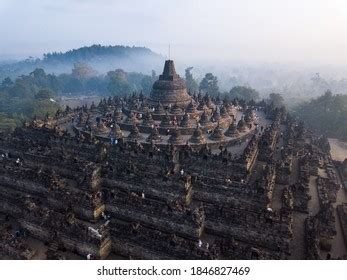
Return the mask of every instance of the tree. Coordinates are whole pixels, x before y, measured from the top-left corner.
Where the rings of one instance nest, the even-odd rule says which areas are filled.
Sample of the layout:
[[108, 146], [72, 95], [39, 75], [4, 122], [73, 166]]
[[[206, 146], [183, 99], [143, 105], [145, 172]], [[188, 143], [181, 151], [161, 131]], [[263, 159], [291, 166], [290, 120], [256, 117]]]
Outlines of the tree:
[[324, 95], [305, 103], [301, 104], [294, 109], [297, 116], [308, 125], [309, 128], [318, 133], [323, 134], [329, 137], [335, 137], [343, 140], [347, 140], [347, 126], [345, 125], [347, 122], [347, 95], [333, 95], [331, 91], [327, 91]]
[[58, 104], [55, 102], [49, 99], [40, 99], [42, 100], [32, 101], [29, 103], [28, 104], [28, 114], [31, 118], [35, 116], [39, 117], [41, 118], [46, 116], [47, 114], [51, 116], [55, 114], [58, 109], [60, 108]]
[[236, 99], [243, 100], [247, 102], [253, 100], [255, 101], [259, 99], [259, 93], [254, 89], [249, 87], [241, 86], [235, 86], [230, 90], [229, 95], [231, 99]]
[[145, 94], [146, 93], [150, 93], [152, 89], [153, 83], [154, 82], [151, 76], [144, 76], [141, 81], [141, 86]]
[[28, 98], [31, 94], [31, 90], [29, 85], [23, 81], [21, 80], [17, 80], [13, 86], [14, 87], [9, 88], [9, 93], [11, 97], [26, 98]]
[[44, 70], [41, 68], [36, 68], [32, 73], [31, 71], [30, 76], [34, 77], [34, 78], [39, 80], [40, 79], [44, 79], [46, 78], [46, 74]]
[[74, 64], [74, 68], [72, 70], [72, 76], [80, 80], [85, 80], [97, 75], [97, 72], [91, 67], [88, 64], [79, 62]]
[[156, 74], [156, 72], [157, 71], [153, 70], [152, 69], [151, 74], [153, 82], [157, 80], [158, 78]]
[[113, 71], [109, 71], [107, 74], [107, 75], [111, 80], [111, 78], [115, 78], [119, 80], [127, 81], [127, 73], [122, 69], [117, 69]]
[[35, 99], [49, 99], [53, 98], [54, 94], [50, 89], [41, 89], [41, 91], [40, 89], [36, 95], [35, 94]]
[[193, 93], [197, 91], [198, 91], [198, 85], [193, 76], [191, 72], [191, 71], [193, 68], [194, 67], [190, 67], [186, 69], [185, 70], [185, 76], [186, 86], [188, 90], [189, 91]]
[[71, 76], [67, 76], [65, 81], [64, 82], [63, 91], [66, 93], [80, 93], [84, 91], [84, 86], [83, 82], [79, 79], [75, 77]]
[[135, 91], [145, 91], [143, 92], [148, 93], [151, 91], [152, 85], [154, 81], [153, 81], [151, 76], [142, 74], [143, 73], [131, 72], [130, 73], [126, 73], [127, 79], [127, 80], [131, 85]]
[[63, 87], [63, 83], [62, 85], [60, 78], [59, 80], [56, 75], [50, 74], [47, 75], [48, 82], [48, 86], [53, 92], [57, 92], [56, 93], [61, 91]]
[[10, 88], [12, 85], [13, 87], [14, 82], [13, 84], [13, 81], [8, 77], [6, 78], [2, 81], [0, 89], [2, 90]]
[[108, 72], [107, 75], [109, 79], [108, 90], [112, 95], [122, 95], [129, 94], [133, 91], [133, 87], [127, 80], [127, 76], [126, 72], [121, 69], [116, 69], [118, 70]]
[[85, 89], [86, 91], [90, 91], [95, 93], [104, 94], [107, 90], [107, 85], [103, 77], [92, 77], [86, 81], [85, 85]]
[[275, 108], [279, 108], [284, 106], [284, 99], [281, 94], [275, 93], [271, 93], [269, 96], [269, 103], [273, 105]]
[[4, 132], [9, 133], [14, 129], [17, 124], [15, 120], [13, 118], [9, 118], [8, 116], [3, 113], [0, 112], [0, 132]]
[[207, 73], [200, 83], [199, 88], [202, 91], [209, 94], [216, 95], [219, 93], [218, 80], [212, 73]]
[[42, 68], [37, 68], [32, 72], [30, 73], [28, 77], [23, 77], [23, 80], [25, 80], [38, 87], [39, 88], [47, 88], [51, 85], [49, 85], [50, 82], [45, 72]]

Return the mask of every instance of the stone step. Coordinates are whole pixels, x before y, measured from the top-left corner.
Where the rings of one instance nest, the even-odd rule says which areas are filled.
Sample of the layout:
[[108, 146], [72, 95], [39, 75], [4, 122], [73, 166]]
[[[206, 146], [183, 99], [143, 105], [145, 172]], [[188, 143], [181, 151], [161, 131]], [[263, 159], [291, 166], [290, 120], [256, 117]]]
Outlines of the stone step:
[[49, 247], [49, 250], [54, 252], [58, 251], [59, 246], [58, 245], [56, 242], [52, 242]]

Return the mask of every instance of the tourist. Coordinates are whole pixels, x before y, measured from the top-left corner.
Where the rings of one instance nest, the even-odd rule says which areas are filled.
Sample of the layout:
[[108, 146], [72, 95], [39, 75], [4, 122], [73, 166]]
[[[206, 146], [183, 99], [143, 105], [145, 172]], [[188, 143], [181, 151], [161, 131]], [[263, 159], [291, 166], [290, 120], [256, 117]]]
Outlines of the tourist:
[[107, 217], [103, 211], [101, 214], [101, 215], [106, 221], [107, 219]]

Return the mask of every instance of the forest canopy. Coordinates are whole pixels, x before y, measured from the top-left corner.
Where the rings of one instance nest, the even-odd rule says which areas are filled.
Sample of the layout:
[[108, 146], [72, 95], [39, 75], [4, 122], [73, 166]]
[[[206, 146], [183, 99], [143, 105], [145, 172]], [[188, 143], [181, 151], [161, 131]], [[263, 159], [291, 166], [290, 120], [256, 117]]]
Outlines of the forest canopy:
[[164, 59], [162, 56], [153, 52], [149, 49], [144, 47], [133, 47], [117, 45], [118, 46], [113, 46], [91, 45], [93, 46], [83, 47], [65, 52], [55, 52], [44, 54], [42, 58], [34, 58], [30, 57], [27, 59], [19, 61], [5, 62], [0, 63], [0, 82], [7, 77], [14, 79], [22, 75], [27, 75], [37, 68], [41, 68], [48, 73], [54, 73], [57, 75], [64, 73], [69, 73], [76, 63], [87, 63], [94, 69], [100, 73], [104, 74], [113, 69], [120, 68], [132, 73], [133, 71], [147, 73], [149, 74], [152, 69], [156, 69], [161, 67]]
[[327, 91], [324, 95], [305, 103], [298, 106], [295, 110], [296, 115], [302, 119], [308, 126], [310, 128], [317, 133], [327, 135], [328, 137], [337, 138], [344, 140], [347, 140], [347, 95], [343, 95], [339, 94], [335, 95], [330, 91]]
[[151, 75], [145, 75], [141, 73], [131, 72], [128, 73], [121, 69], [110, 71], [105, 75], [98, 75], [97, 72], [86, 63], [75, 63], [73, 68], [70, 74], [62, 74], [58, 75], [52, 74], [47, 74], [43, 69], [38, 68], [27, 75], [23, 75], [13, 81], [9, 76], [3, 80], [0, 85], [0, 119], [3, 129], [12, 128], [22, 121], [35, 117], [43, 117], [47, 114], [51, 115], [55, 113], [59, 107], [59, 96], [72, 96], [91, 95], [96, 96], [123, 95], [130, 94], [135, 91], [148, 94], [156, 78], [156, 74], [153, 70]]
[[[94, 45], [89, 47], [84, 47], [64, 52], [56, 52], [45, 54], [42, 59], [30, 59], [10, 64], [0, 64], [0, 130], [20, 124], [24, 120], [29, 119], [35, 116], [42, 117], [47, 114], [54, 114], [59, 107], [59, 97], [64, 96], [102, 96], [130, 94], [135, 91], [149, 94], [155, 81], [158, 77], [155, 71], [148, 70], [148, 65], [157, 65], [162, 69], [164, 58], [148, 49], [139, 47], [109, 46]], [[307, 123], [310, 128], [318, 133], [342, 139], [347, 139], [347, 95], [335, 95], [328, 90], [324, 95], [301, 104], [294, 108], [295, 114]], [[213, 73], [207, 73], [198, 79], [194, 77], [192, 71], [193, 67], [187, 67], [185, 71], [185, 80], [188, 91], [192, 93], [199, 91], [217, 96], [221, 94], [243, 102], [258, 101], [263, 98], [277, 108], [282, 107], [288, 100], [288, 93], [281, 91], [282, 95], [277, 93], [271, 93], [266, 97], [255, 89], [242, 83], [233, 83], [233, 87], [226, 90], [222, 85], [222, 80]], [[317, 74], [312, 83], [319, 89], [330, 86]], [[141, 72], [141, 66], [147, 68], [147, 72]], [[137, 69], [133, 71], [126, 70], [132, 68]]]

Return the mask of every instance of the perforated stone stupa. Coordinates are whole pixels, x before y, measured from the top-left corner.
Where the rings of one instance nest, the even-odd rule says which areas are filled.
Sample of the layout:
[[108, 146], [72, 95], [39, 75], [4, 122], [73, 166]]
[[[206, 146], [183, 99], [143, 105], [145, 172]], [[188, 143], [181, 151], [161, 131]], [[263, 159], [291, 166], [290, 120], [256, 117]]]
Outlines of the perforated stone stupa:
[[159, 80], [156, 81], [153, 86], [153, 89], [150, 96], [149, 101], [152, 105], [156, 105], [160, 102], [163, 106], [167, 107], [173, 105], [171, 104], [176, 104], [177, 106], [184, 107], [190, 103], [192, 99], [188, 94], [186, 88], [184, 80], [176, 73], [174, 63], [172, 60], [166, 60], [165, 63], [163, 73], [159, 76]]

